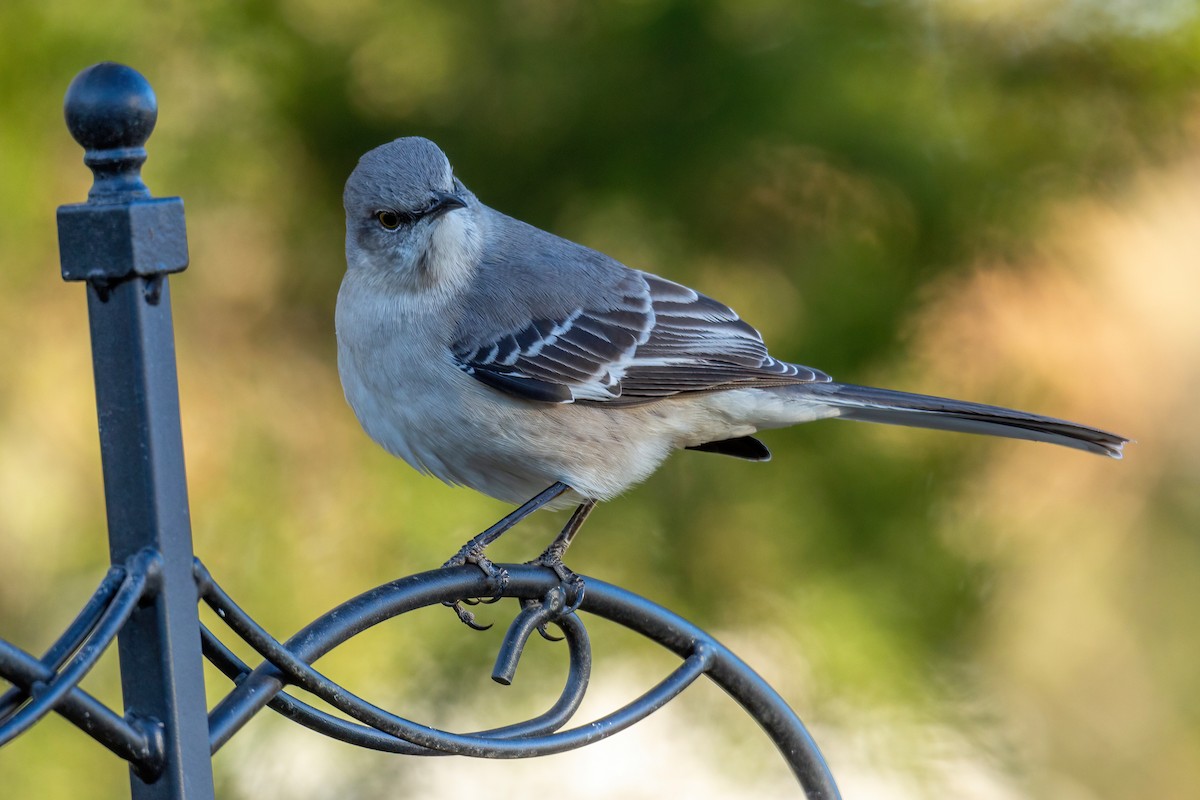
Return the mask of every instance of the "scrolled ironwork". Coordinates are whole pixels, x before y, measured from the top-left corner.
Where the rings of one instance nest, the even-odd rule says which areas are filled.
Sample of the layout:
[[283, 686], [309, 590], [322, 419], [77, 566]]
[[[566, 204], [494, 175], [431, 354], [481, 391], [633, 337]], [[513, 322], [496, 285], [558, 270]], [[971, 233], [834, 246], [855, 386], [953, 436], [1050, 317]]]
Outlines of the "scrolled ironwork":
[[155, 551], [143, 550], [131, 557], [124, 566], [113, 566], [70, 626], [40, 659], [0, 638], [0, 675], [14, 684], [0, 699], [0, 747], [16, 738], [54, 710], [131, 764], [142, 780], [154, 781], [162, 770], [164, 744], [161, 722], [137, 717], [123, 718], [77, 686], [114, 641], [139, 603], [154, 592], [162, 560]]
[[[581, 703], [592, 665], [586, 630], [576, 611], [562, 609], [564, 591], [551, 571], [526, 565], [504, 565], [510, 576], [501, 596], [520, 599], [524, 604], [504, 638], [492, 676], [499, 683], [511, 682], [526, 639], [541, 625], [552, 621], [564, 631], [571, 665], [560, 698], [549, 711], [527, 722], [465, 734], [443, 731], [394, 715], [338, 685], [310, 664], [361, 632], [409, 611], [486, 593], [494, 588], [480, 571], [469, 567], [445, 568], [396, 580], [354, 597], [313, 621], [283, 644], [272, 638], [239, 607], [197, 561], [197, 574], [203, 600], [265, 660], [252, 670], [206, 630], [203, 651], [237, 685], [210, 713], [210, 739], [214, 753], [261, 709], [267, 706], [315, 731], [366, 748], [412, 755], [460, 755], [488, 758], [528, 758], [575, 749], [611, 736], [657, 711], [704, 674], [719, 685], [756, 719], [778, 748], [809, 798], [838, 797], [835, 783], [817, 747], [801, 721], [772, 688], [715, 638], [667, 609], [622, 589], [590, 577], [579, 609], [632, 629], [683, 658], [682, 663], [661, 681], [622, 708], [578, 727], [560, 731]], [[306, 690], [357, 721], [349, 723], [286, 694], [288, 685]]]

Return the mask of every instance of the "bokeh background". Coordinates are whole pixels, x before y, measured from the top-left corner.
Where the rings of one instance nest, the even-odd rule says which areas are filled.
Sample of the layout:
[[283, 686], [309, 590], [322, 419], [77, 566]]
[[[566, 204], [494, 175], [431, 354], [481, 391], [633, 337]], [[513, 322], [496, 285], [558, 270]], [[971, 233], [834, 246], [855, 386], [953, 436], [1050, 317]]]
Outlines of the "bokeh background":
[[[1200, 796], [1200, 423], [1200, 10], [1192, 0], [816, 0], [401, 2], [282, 0], [178, 2], [4, 0], [0, 23], [0, 634], [35, 652], [46, 646], [88, 595], [107, 564], [83, 288], [58, 279], [54, 207], [83, 199], [91, 180], [60, 116], [69, 79], [96, 60], [123, 60], [152, 80], [161, 108], [144, 175], [155, 194], [185, 197], [193, 266], [172, 281], [196, 549], [225, 588], [281, 638], [343, 599], [391, 578], [434, 567], [506, 507], [418, 475], [367, 440], [344, 403], [336, 375], [331, 311], [343, 267], [341, 186], [361, 152], [400, 135], [423, 134], [443, 145], [463, 180], [491, 206], [722, 298], [760, 327], [775, 353], [850, 380], [1005, 404], [1084, 421], [1137, 438], [1122, 463], [1047, 446], [829, 421], [765, 436], [776, 457], [768, 466], [688, 452], [592, 518], [570, 555], [573, 567], [651, 597], [714, 631], [767, 677], [811, 726], [849, 798], [1183, 798]], [[780, 797], [796, 791], [772, 746], [718, 690], [699, 685], [655, 718], [598, 747], [533, 763], [414, 760], [353, 751], [263, 714], [216, 757], [220, 798], [524, 797], [568, 790], [574, 797]], [[555, 697], [564, 671], [561, 648], [536, 642], [513, 688], [487, 680], [500, 631], [475, 635], [438, 608], [378, 629], [321, 663], [330, 674], [401, 714], [465, 729], [530, 716]], [[0, 751], [0, 786], [5, 797], [126, 797], [124, 765], [56, 718]], [[596, 682], [586, 710], [599, 714], [632, 697], [674, 664], [654, 648], [595, 622]], [[494, 555], [519, 561], [536, 554], [564, 519], [548, 513], [507, 536]], [[85, 685], [115, 704], [120, 692], [111, 659]], [[481, 611], [504, 628], [511, 606]], [[227, 684], [210, 672], [214, 699]]]

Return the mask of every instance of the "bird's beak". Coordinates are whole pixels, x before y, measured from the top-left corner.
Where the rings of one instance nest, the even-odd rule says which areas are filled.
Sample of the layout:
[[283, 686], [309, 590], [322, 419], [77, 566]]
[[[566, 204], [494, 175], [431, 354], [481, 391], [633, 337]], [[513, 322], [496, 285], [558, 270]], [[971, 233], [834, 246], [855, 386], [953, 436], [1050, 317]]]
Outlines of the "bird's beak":
[[465, 199], [457, 194], [438, 191], [434, 191], [434, 202], [428, 213], [431, 216], [435, 217], [454, 209], [466, 207], [467, 203]]

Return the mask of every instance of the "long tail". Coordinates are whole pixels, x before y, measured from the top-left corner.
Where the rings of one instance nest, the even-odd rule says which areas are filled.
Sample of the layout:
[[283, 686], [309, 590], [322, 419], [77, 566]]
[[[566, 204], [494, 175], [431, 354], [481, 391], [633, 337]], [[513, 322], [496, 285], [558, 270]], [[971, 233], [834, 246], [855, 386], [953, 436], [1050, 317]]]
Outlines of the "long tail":
[[842, 418], [897, 425], [981, 434], [1046, 442], [1120, 459], [1127, 438], [1104, 431], [1067, 421], [1005, 408], [950, 399], [841, 383], [808, 383], [789, 388], [824, 404], [838, 408]]

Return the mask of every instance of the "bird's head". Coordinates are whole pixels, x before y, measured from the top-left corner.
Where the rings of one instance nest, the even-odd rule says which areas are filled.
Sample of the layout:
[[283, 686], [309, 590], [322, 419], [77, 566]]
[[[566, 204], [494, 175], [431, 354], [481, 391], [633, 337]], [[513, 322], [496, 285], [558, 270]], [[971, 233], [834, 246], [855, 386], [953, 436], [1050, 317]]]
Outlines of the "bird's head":
[[347, 262], [349, 270], [364, 270], [412, 290], [447, 290], [467, 279], [478, 257], [480, 241], [477, 219], [477, 200], [454, 176], [448, 158], [431, 140], [409, 136], [378, 147], [363, 155], [347, 182], [344, 193]]

